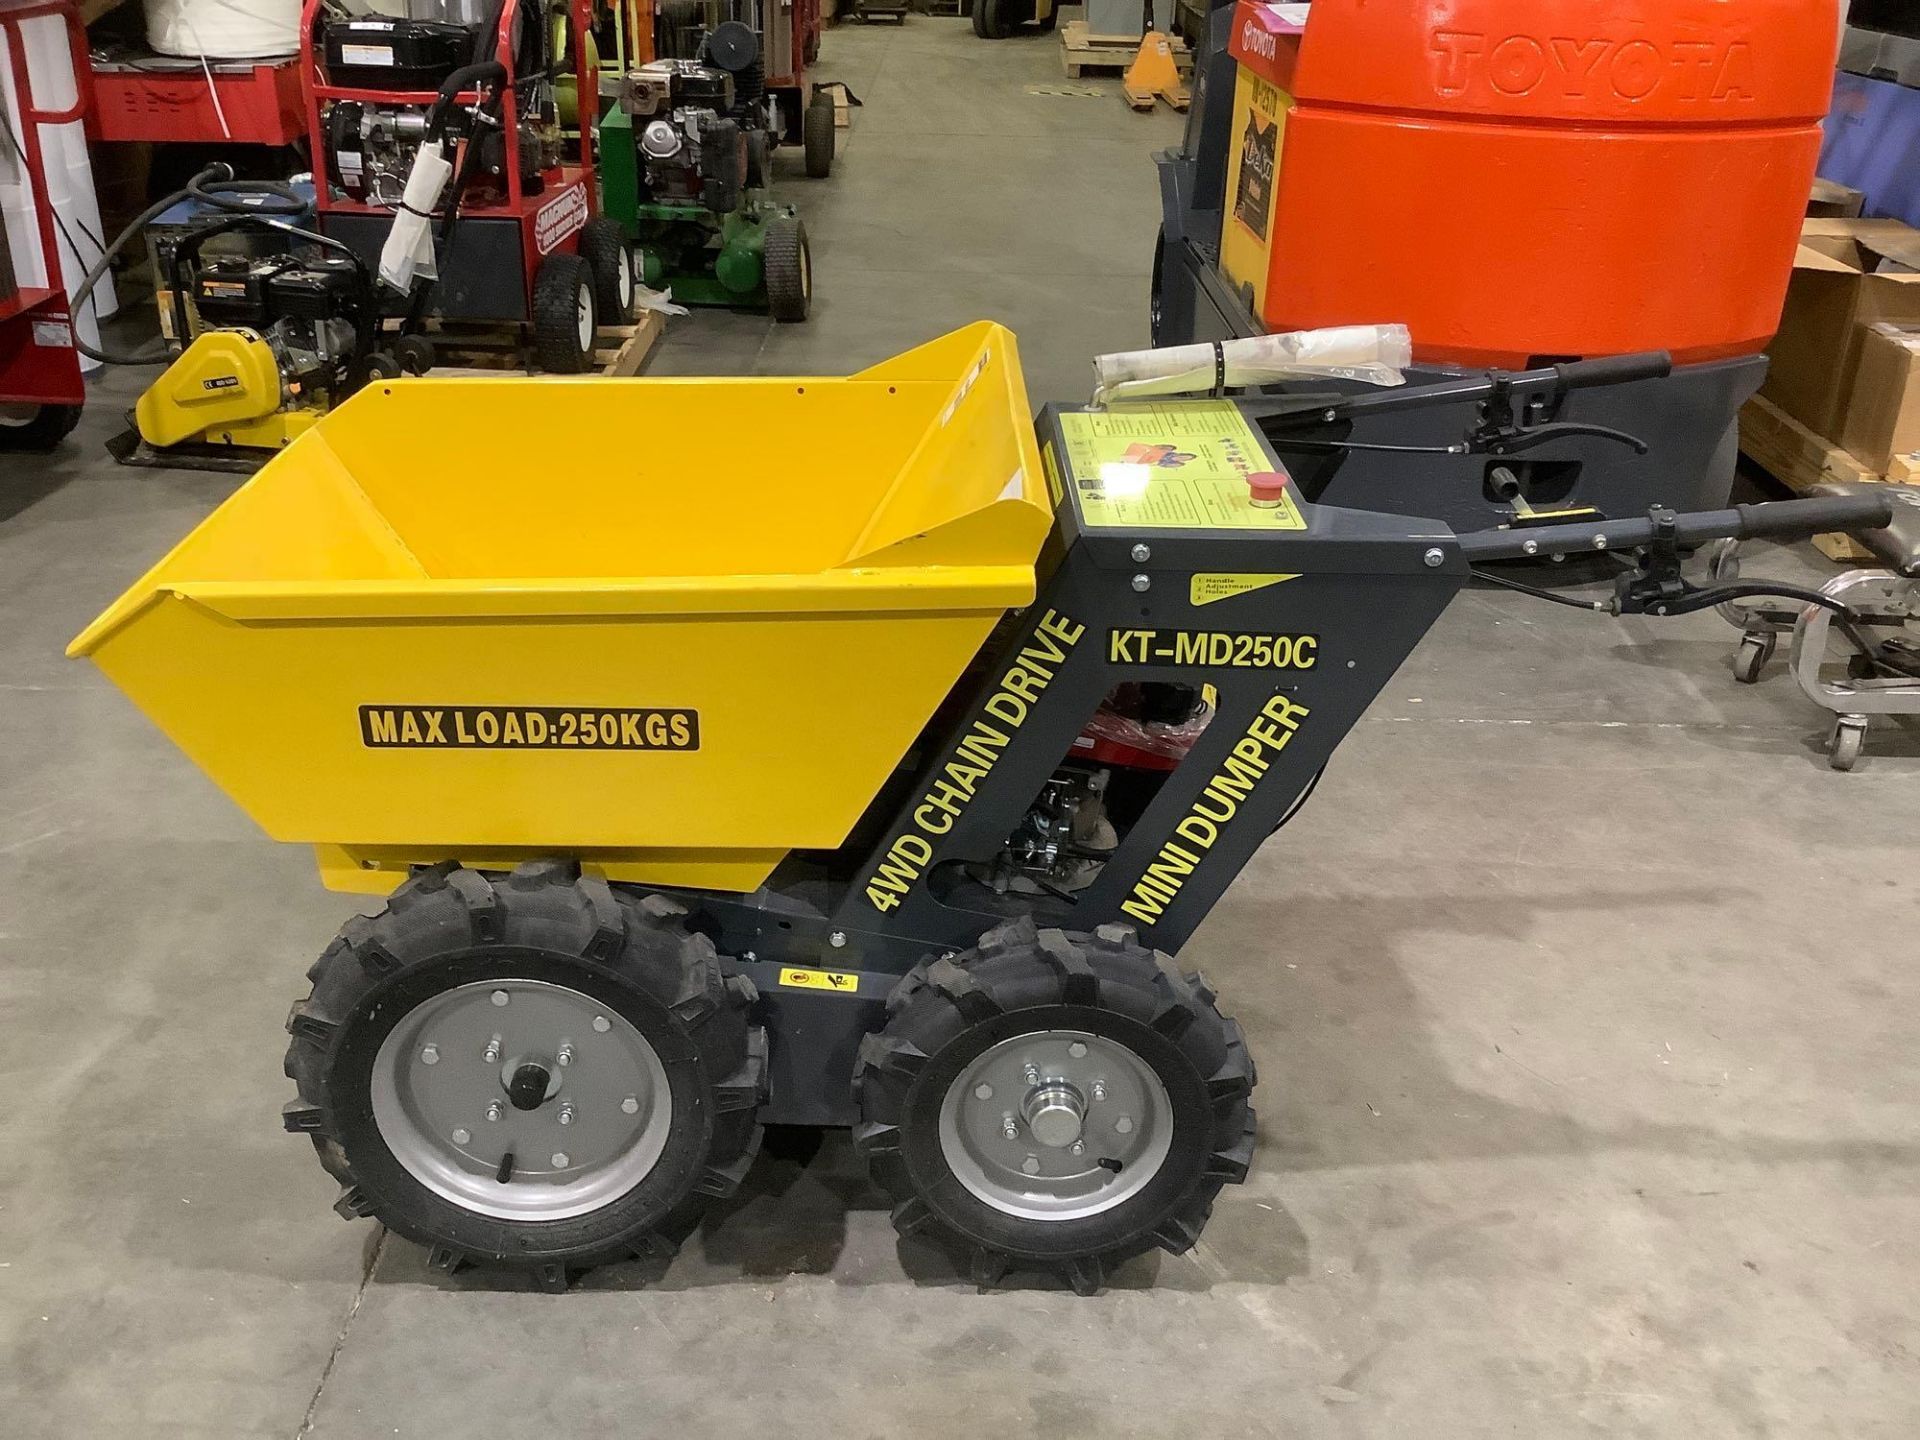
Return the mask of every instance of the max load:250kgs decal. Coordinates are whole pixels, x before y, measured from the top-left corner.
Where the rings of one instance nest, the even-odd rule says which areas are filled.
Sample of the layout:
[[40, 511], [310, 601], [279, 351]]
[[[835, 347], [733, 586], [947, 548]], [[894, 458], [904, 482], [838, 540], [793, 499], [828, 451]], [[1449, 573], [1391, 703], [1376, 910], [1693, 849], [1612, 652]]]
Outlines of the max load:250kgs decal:
[[699, 749], [699, 718], [696, 710], [616, 707], [443, 706], [362, 705], [358, 711], [362, 742], [369, 748], [578, 749], [691, 751]]

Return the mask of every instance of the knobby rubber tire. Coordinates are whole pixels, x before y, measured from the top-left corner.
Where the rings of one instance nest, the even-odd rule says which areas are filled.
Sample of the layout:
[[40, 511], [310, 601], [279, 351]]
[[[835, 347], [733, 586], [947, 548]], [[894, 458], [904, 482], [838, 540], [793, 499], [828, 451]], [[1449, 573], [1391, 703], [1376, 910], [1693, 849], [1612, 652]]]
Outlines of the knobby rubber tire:
[[45, 404], [30, 418], [18, 424], [0, 424], [0, 452], [49, 452], [77, 426], [83, 409], [81, 405]]
[[[590, 265], [578, 255], [556, 253], [547, 257], [541, 264], [535, 279], [532, 322], [534, 360], [541, 371], [556, 374], [580, 374], [592, 369], [593, 342], [581, 344], [578, 325], [578, 301], [582, 285], [590, 296], [597, 296], [597, 285]], [[596, 298], [594, 319], [597, 327], [600, 318]]]
[[[632, 263], [624, 233], [617, 222], [604, 216], [596, 216], [585, 223], [580, 234], [579, 253], [592, 273], [595, 296], [596, 318], [602, 325], [625, 324], [633, 319], [634, 292]], [[629, 281], [623, 301], [621, 276], [623, 268]]]
[[[286, 1130], [310, 1136], [323, 1166], [342, 1186], [335, 1208], [345, 1218], [371, 1217], [429, 1249], [429, 1264], [448, 1271], [470, 1262], [530, 1270], [543, 1288], [564, 1289], [570, 1272], [628, 1258], [661, 1259], [671, 1254], [691, 1209], [704, 1197], [731, 1194], [752, 1163], [761, 1136], [756, 1114], [764, 1091], [764, 1035], [746, 1019], [754, 995], [749, 981], [724, 979], [712, 942], [686, 929], [683, 908], [663, 897], [623, 895], [568, 861], [531, 862], [497, 878], [444, 863], [410, 877], [378, 915], [351, 920], [310, 970], [311, 994], [291, 1008], [286, 1071], [299, 1093], [282, 1114]], [[471, 1211], [425, 1187], [395, 1159], [374, 1118], [370, 1078], [381, 1041], [420, 1002], [455, 986], [489, 978], [546, 980], [590, 994], [639, 1030], [665, 1066], [674, 1111], [666, 1147], [655, 1166], [623, 1195], [584, 1215], [551, 1221], [505, 1220]]]
[[779, 216], [767, 223], [762, 254], [763, 274], [770, 316], [778, 322], [795, 323], [806, 320], [810, 312], [812, 289], [810, 246], [804, 224], [796, 217]]
[[817, 92], [803, 113], [802, 126], [804, 169], [809, 178], [821, 179], [830, 177], [837, 145], [836, 109], [831, 99], [824, 98], [824, 92]]
[[[1220, 1014], [1205, 980], [1180, 973], [1169, 959], [1138, 944], [1131, 926], [1107, 925], [1090, 934], [1037, 930], [1030, 918], [990, 931], [973, 951], [919, 964], [890, 994], [885, 1027], [864, 1038], [856, 1064], [855, 1090], [862, 1117], [855, 1145], [892, 1201], [894, 1225], [902, 1234], [930, 1239], [964, 1259], [978, 1284], [995, 1284], [1009, 1268], [1053, 1271], [1082, 1295], [1099, 1290], [1111, 1266], [1157, 1247], [1178, 1255], [1196, 1243], [1221, 1186], [1245, 1179], [1252, 1156], [1256, 1123], [1249, 1099], [1257, 1074], [1237, 1025]], [[1167, 1156], [1147, 1186], [1108, 1210], [1067, 1220], [1033, 1220], [1010, 1215], [981, 1201], [955, 1177], [941, 1150], [937, 1121], [945, 1095], [973, 1058], [1008, 1036], [1041, 1029], [1080, 1029], [1122, 1042], [1151, 1067], [1168, 1091], [1173, 1136]]]

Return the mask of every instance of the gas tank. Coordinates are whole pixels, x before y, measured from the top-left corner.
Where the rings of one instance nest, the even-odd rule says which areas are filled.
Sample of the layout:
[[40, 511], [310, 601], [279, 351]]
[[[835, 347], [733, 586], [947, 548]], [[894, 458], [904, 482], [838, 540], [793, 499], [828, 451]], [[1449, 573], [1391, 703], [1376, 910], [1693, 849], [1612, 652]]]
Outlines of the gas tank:
[[[1271, 209], [1254, 300], [1269, 330], [1397, 320], [1410, 325], [1419, 359], [1479, 366], [1660, 348], [1687, 362], [1758, 352], [1777, 326], [1828, 108], [1838, 30], [1836, 0], [1317, 0], [1310, 8], [1241, 2], [1230, 47], [1240, 64], [1239, 86], [1270, 85]], [[1250, 267], [1248, 235], [1224, 236], [1244, 270]]]

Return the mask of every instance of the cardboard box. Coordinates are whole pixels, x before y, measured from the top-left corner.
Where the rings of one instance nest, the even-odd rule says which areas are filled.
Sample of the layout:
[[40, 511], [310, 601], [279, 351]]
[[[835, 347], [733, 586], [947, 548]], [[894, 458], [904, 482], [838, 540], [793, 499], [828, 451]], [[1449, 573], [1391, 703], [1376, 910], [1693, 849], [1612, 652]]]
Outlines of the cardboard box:
[[1904, 326], [1882, 322], [1867, 327], [1861, 338], [1859, 363], [1841, 436], [1842, 446], [1866, 464], [1883, 472], [1891, 469], [1897, 457], [1920, 451], [1920, 326]]
[[1817, 177], [1813, 182], [1812, 189], [1806, 212], [1808, 217], [1825, 218], [1857, 218], [1862, 214], [1865, 198], [1864, 191]]
[[1854, 382], [1865, 327], [1877, 322], [1920, 323], [1920, 233], [1895, 220], [1815, 219], [1805, 221], [1779, 329], [1767, 352], [1772, 362], [1762, 395], [1821, 436], [1833, 440], [1840, 432]]

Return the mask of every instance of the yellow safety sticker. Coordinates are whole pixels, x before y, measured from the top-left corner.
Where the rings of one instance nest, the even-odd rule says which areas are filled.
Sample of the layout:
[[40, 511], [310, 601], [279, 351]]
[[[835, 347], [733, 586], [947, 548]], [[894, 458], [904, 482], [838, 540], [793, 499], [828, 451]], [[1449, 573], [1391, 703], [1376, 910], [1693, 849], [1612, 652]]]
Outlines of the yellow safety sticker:
[[783, 967], [779, 972], [779, 984], [788, 987], [831, 991], [848, 994], [857, 993], [860, 978], [854, 973]]
[[1297, 531], [1306, 529], [1305, 519], [1290, 492], [1273, 506], [1254, 505], [1245, 477], [1274, 468], [1260, 441], [1237, 405], [1227, 400], [1121, 404], [1100, 412], [1063, 412], [1058, 418], [1081, 517], [1087, 526], [1135, 530], [1153, 528]]
[[1296, 578], [1298, 574], [1196, 573], [1190, 579], [1190, 603], [1197, 607], [1258, 590]]

